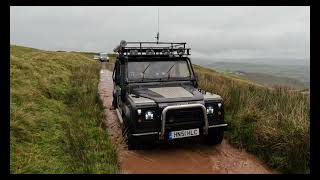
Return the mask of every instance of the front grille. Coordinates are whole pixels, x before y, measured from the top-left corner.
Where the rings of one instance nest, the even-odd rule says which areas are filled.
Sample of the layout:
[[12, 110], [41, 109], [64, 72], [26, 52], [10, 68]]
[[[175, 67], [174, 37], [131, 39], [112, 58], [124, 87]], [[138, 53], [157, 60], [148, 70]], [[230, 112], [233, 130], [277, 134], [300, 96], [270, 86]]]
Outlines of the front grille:
[[183, 109], [169, 110], [166, 114], [166, 122], [167, 124], [171, 124], [187, 122], [202, 122], [203, 120], [203, 114], [202, 109], [198, 108], [190, 108], [188, 109]]

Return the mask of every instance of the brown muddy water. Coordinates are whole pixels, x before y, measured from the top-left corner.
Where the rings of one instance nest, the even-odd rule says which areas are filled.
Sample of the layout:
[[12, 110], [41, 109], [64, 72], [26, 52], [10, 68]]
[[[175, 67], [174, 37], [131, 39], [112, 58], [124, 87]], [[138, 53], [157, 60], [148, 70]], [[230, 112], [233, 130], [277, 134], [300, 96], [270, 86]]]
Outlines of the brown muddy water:
[[103, 63], [100, 75], [99, 92], [104, 104], [106, 116], [105, 123], [109, 135], [112, 142], [116, 145], [121, 173], [126, 174], [148, 174], [152, 173], [161, 174], [219, 174], [223, 173], [240, 174], [255, 174], [274, 173], [269, 169], [253, 155], [249, 154], [244, 150], [238, 149], [233, 147], [225, 140], [219, 145], [209, 147], [200, 142], [186, 142], [175, 144], [160, 144], [153, 149], [143, 150], [137, 150], [131, 151], [127, 150], [127, 146], [122, 137], [121, 129], [118, 120], [117, 115], [115, 110], [111, 110], [113, 85], [112, 78], [112, 72], [106, 69]]

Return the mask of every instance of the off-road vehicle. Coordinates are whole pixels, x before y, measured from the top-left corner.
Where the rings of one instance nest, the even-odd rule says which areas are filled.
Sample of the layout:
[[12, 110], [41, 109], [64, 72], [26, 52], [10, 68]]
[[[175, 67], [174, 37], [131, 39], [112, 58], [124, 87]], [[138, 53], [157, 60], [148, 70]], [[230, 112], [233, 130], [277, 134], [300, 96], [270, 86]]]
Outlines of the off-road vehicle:
[[109, 62], [109, 58], [107, 54], [108, 53], [99, 53], [99, 60], [102, 62]]
[[196, 136], [203, 136], [205, 140], [208, 144], [216, 144], [221, 143], [227, 125], [224, 121], [224, 106], [223, 99], [219, 95], [206, 92], [198, 88], [197, 78], [195, 74], [189, 57], [190, 53], [190, 48], [186, 48], [186, 43], [156, 42], [128, 42], [122, 41], [113, 51], [118, 52], [113, 72], [113, 81], [114, 85], [113, 94], [113, 106], [116, 110], [122, 129], [123, 135], [127, 138], [128, 149], [135, 149], [141, 145], [146, 145], [161, 141], [176, 141], [182, 138], [188, 138]]

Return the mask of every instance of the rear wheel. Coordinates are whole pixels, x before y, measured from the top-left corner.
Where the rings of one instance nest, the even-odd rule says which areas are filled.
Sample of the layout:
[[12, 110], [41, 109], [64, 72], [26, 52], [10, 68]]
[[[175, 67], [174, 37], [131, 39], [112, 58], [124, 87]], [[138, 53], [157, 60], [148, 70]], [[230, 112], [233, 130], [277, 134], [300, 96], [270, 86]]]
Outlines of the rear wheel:
[[220, 127], [216, 128], [212, 128], [208, 129], [208, 134], [205, 138], [206, 144], [210, 145], [214, 145], [219, 144], [222, 142], [224, 135], [224, 129]]

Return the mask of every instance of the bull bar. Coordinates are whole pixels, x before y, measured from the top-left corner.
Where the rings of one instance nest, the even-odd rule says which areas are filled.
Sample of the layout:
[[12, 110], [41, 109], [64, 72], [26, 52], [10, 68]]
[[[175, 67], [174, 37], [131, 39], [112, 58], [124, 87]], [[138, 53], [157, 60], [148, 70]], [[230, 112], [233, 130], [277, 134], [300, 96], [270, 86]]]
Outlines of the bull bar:
[[171, 110], [182, 109], [195, 108], [200, 107], [202, 109], [204, 117], [205, 124], [203, 133], [206, 135], [208, 134], [208, 118], [206, 112], [206, 107], [204, 105], [200, 104], [184, 104], [182, 105], [174, 105], [165, 107], [162, 112], [161, 119], [161, 131], [159, 137], [162, 141], [164, 139], [165, 133], [166, 115], [167, 111]]

